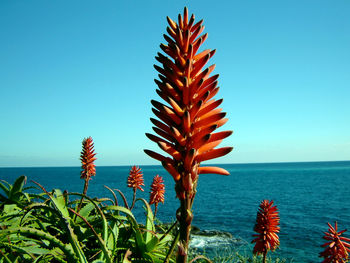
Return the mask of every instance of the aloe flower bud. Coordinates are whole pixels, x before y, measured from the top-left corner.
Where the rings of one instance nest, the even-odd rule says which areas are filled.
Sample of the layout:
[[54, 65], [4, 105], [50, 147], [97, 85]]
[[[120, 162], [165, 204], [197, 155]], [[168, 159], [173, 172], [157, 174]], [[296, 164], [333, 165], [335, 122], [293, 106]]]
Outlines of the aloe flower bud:
[[144, 182], [143, 175], [141, 169], [141, 168], [134, 166], [133, 165], [129, 173], [129, 175], [127, 181], [127, 186], [134, 189], [134, 190], [139, 189], [139, 190], [144, 191], [141, 186], [144, 186]]
[[335, 222], [335, 226], [334, 227], [329, 223], [327, 223], [329, 227], [328, 232], [324, 232], [325, 236], [323, 238], [327, 240], [327, 242], [326, 243], [322, 245], [322, 247], [326, 247], [324, 251], [320, 253], [320, 257], [322, 257], [325, 259], [321, 262], [323, 263], [338, 263], [347, 262], [348, 256], [349, 258], [350, 248], [350, 244], [344, 241], [350, 241], [350, 238], [348, 238], [341, 236], [343, 233], [347, 231], [346, 229], [338, 232], [337, 226], [337, 222]]
[[153, 204], [161, 202], [164, 203], [164, 197], [165, 189], [164, 182], [162, 177], [158, 175], [156, 175], [153, 180], [151, 187], [150, 197], [150, 201], [149, 204]]
[[[83, 194], [84, 195], [86, 195], [88, 189], [89, 181], [93, 175], [94, 177], [96, 173], [96, 170], [94, 162], [96, 159], [95, 157], [96, 153], [94, 153], [94, 145], [93, 141], [91, 137], [90, 137], [83, 139], [82, 146], [82, 150], [80, 158], [82, 164], [81, 169], [82, 167], [81, 175], [80, 179], [84, 179], [84, 183]], [[80, 211], [84, 198], [83, 196], [82, 197], [78, 206], [77, 211], [78, 212]]]
[[156, 175], [153, 179], [152, 185], [151, 186], [150, 199], [149, 203], [150, 205], [154, 204], [155, 206], [155, 213], [154, 211], [155, 216], [156, 216], [158, 205], [159, 201], [160, 202], [164, 203], [164, 197], [165, 189], [164, 182], [162, 177], [158, 175]]
[[256, 243], [254, 247], [253, 254], [263, 254], [263, 263], [266, 259], [266, 255], [269, 250], [273, 251], [280, 245], [279, 238], [277, 234], [280, 229], [279, 224], [279, 220], [280, 220], [276, 206], [273, 206], [273, 201], [263, 200], [260, 204], [257, 214], [256, 223], [254, 229], [258, 234], [252, 235], [256, 238], [251, 243]]
[[80, 158], [82, 164], [81, 169], [82, 167], [81, 175], [81, 179], [87, 180], [91, 180], [91, 176], [95, 176], [96, 172], [96, 170], [94, 162], [96, 160], [94, 150], [94, 145], [93, 141], [91, 137], [90, 137], [83, 139], [82, 146], [82, 150]]
[[127, 181], [127, 186], [133, 189], [133, 197], [132, 204], [130, 208], [131, 209], [134, 207], [136, 199], [136, 190], [138, 189], [142, 191], [144, 191], [141, 186], [144, 186], [144, 182], [143, 175], [141, 169], [141, 168], [134, 166], [133, 165], [129, 173], [129, 175]]
[[211, 173], [229, 175], [226, 170], [216, 167], [200, 167], [202, 162], [223, 156], [231, 151], [232, 147], [217, 148], [223, 139], [231, 135], [232, 131], [213, 132], [227, 122], [226, 115], [219, 107], [223, 100], [213, 98], [219, 92], [218, 81], [219, 75], [211, 75], [216, 65], [205, 67], [211, 57], [215, 54], [215, 50], [205, 50], [199, 53], [199, 48], [207, 38], [207, 34], [202, 34], [204, 27], [201, 20], [197, 24], [193, 14], [189, 19], [187, 8], [185, 8], [183, 18], [180, 14], [177, 23], [168, 17], [167, 34], [163, 36], [167, 43], [159, 45], [165, 54], [158, 53], [156, 60], [161, 64], [153, 66], [159, 73], [159, 79], [154, 80], [158, 87], [157, 92], [164, 103], [155, 100], [151, 101], [153, 107], [152, 111], [158, 119], [150, 118], [154, 125], [153, 130], [158, 135], [146, 134], [149, 139], [157, 143], [160, 149], [164, 151], [165, 155], [149, 150], [144, 150], [148, 155], [160, 161], [164, 167], [173, 177], [177, 185], [177, 197], [183, 200], [188, 192], [190, 199], [194, 194], [199, 174]]

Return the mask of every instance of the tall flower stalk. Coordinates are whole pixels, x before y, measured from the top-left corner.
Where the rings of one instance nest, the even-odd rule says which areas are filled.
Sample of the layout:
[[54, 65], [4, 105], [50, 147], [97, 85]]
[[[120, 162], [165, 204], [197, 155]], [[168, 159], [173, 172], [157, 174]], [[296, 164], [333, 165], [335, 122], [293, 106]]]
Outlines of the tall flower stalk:
[[154, 80], [158, 87], [156, 91], [165, 104], [154, 100], [150, 101], [153, 106], [152, 110], [157, 119], [151, 118], [154, 132], [158, 135], [146, 134], [149, 139], [157, 143], [160, 148], [166, 155], [160, 154], [150, 150], [144, 150], [148, 155], [155, 159], [159, 160], [175, 181], [175, 191], [181, 203], [177, 213], [177, 218], [180, 224], [177, 262], [187, 262], [190, 231], [191, 224], [193, 217], [192, 210], [199, 174], [218, 174], [229, 175], [227, 170], [217, 167], [200, 166], [202, 162], [226, 155], [231, 151], [232, 147], [215, 148], [221, 143], [223, 139], [231, 135], [232, 131], [223, 131], [214, 133], [214, 131], [226, 123], [225, 113], [218, 107], [222, 103], [222, 99], [217, 100], [213, 97], [219, 92], [218, 81], [218, 75], [211, 75], [216, 65], [203, 69], [216, 50], [205, 50], [199, 53], [199, 48], [207, 38], [207, 34], [201, 35], [204, 29], [203, 20], [196, 23], [194, 15], [189, 18], [187, 8], [185, 8], [183, 15], [179, 14], [177, 23], [168, 17], [167, 34], [163, 36], [167, 43], [159, 46], [165, 54], [158, 53], [156, 59], [161, 65], [154, 66], [159, 73], [159, 79]]
[[141, 168], [134, 166], [133, 165], [129, 173], [129, 175], [127, 181], [127, 186], [133, 189], [133, 199], [132, 204], [130, 209], [132, 209], [134, 207], [136, 198], [136, 193], [137, 189], [144, 191], [142, 187], [140, 186], [144, 186], [144, 182], [143, 175], [141, 169]]
[[[91, 137], [90, 137], [83, 139], [82, 146], [82, 151], [80, 156], [81, 164], [81, 179], [84, 179], [84, 184], [83, 195], [86, 195], [88, 187], [89, 182], [91, 178], [91, 177], [96, 175], [96, 168], [94, 162], [96, 159], [95, 157], [96, 153], [94, 153], [94, 145], [93, 141]], [[79, 212], [83, 201], [83, 196], [78, 207], [77, 211]]]
[[326, 243], [322, 245], [322, 247], [326, 247], [324, 251], [320, 253], [320, 257], [322, 257], [325, 259], [321, 262], [323, 263], [340, 263], [347, 262], [348, 258], [349, 258], [350, 248], [350, 244], [344, 241], [350, 241], [350, 238], [348, 238], [341, 236], [343, 233], [347, 231], [346, 229], [338, 232], [338, 228], [337, 223], [336, 221], [334, 227], [329, 223], [327, 223], [329, 227], [328, 232], [324, 232], [325, 236], [323, 238], [328, 241]]
[[256, 243], [254, 247], [253, 254], [262, 254], [264, 263], [266, 262], [266, 255], [269, 250], [273, 251], [280, 245], [278, 234], [280, 229], [279, 224], [279, 220], [280, 220], [276, 206], [273, 206], [273, 201], [263, 200], [260, 204], [257, 214], [256, 223], [254, 229], [258, 234], [252, 235], [256, 238], [251, 243]]
[[158, 175], [156, 175], [153, 180], [152, 184], [151, 185], [150, 199], [149, 203], [150, 205], [154, 204], [155, 208], [154, 213], [154, 217], [156, 217], [158, 205], [160, 202], [164, 203], [164, 197], [165, 189], [164, 182], [162, 177]]

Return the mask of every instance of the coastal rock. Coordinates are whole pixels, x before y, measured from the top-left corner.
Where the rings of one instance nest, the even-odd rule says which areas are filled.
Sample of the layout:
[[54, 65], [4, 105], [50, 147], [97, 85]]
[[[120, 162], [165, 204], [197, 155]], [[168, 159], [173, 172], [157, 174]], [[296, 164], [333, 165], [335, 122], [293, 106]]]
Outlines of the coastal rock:
[[[216, 251], [220, 250], [222, 254], [225, 249], [229, 251], [233, 248], [241, 247], [243, 245], [247, 243], [241, 239], [235, 237], [229, 232], [224, 231], [220, 230], [210, 230], [206, 229], [202, 230], [199, 227], [192, 225], [191, 228], [190, 245], [189, 243], [190, 248], [195, 250], [200, 253], [205, 251], [207, 255], [215, 256]], [[163, 224], [156, 226], [157, 232], [166, 232], [174, 223], [163, 223]], [[176, 230], [178, 226], [173, 229], [172, 234], [175, 235], [177, 230]]]
[[[219, 230], [202, 230], [198, 227], [193, 225], [191, 227], [191, 236], [193, 235], [207, 237], [212, 237], [217, 236], [215, 237], [229, 238], [233, 238], [232, 234], [229, 232], [227, 232]], [[164, 223], [160, 225], [156, 225], [156, 228], [158, 232], [164, 232], [168, 230], [173, 224], [174, 223]]]
[[228, 232], [217, 230], [201, 230], [197, 227], [193, 227], [191, 231], [191, 235], [201, 236], [210, 237], [216, 236], [217, 237], [229, 238], [233, 238], [232, 234]]

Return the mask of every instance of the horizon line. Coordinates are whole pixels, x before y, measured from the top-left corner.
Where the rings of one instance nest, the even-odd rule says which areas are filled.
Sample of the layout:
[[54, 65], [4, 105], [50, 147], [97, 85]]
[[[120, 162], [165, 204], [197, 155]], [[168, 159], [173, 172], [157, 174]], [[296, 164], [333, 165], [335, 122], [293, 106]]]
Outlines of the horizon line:
[[[303, 163], [315, 163], [336, 162], [350, 162], [350, 160], [333, 160], [331, 161], [286, 161], [266, 162], [257, 162], [237, 163], [216, 163], [206, 164], [203, 166], [220, 165], [239, 165], [260, 164], [282, 164]], [[71, 165], [69, 166], [0, 166], [0, 170], [2, 168], [67, 168], [80, 167], [80, 165]], [[132, 166], [134, 165], [127, 164], [123, 164], [121, 165], [96, 165], [96, 167], [119, 167]], [[136, 166], [158, 166], [162, 167], [162, 165], [160, 164], [141, 164]]]

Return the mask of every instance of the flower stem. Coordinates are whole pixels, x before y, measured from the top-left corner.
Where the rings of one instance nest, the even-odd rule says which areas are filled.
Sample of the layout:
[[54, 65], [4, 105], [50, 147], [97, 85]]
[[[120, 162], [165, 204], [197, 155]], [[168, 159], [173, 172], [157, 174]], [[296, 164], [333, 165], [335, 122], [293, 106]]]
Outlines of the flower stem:
[[157, 213], [158, 203], [155, 203], [154, 217], [155, 218]]
[[266, 263], [266, 259], [267, 251], [266, 249], [263, 254], [263, 263]]
[[188, 259], [188, 248], [190, 239], [191, 223], [193, 218], [192, 209], [192, 205], [194, 196], [190, 199], [188, 193], [186, 193], [186, 198], [183, 200], [179, 200], [181, 201], [180, 214], [178, 219], [180, 224], [180, 226], [179, 230], [180, 234], [178, 246], [177, 263], [187, 263]]
[[132, 210], [135, 204], [136, 198], [136, 188], [133, 188], [133, 199], [132, 204], [130, 208], [130, 210]]
[[83, 196], [81, 198], [79, 205], [77, 209], [77, 213], [79, 213], [80, 210], [84, 199], [84, 197], [85, 196], [87, 192], [89, 181], [89, 177], [86, 177], [85, 180], [84, 186], [83, 193], [84, 196]]

